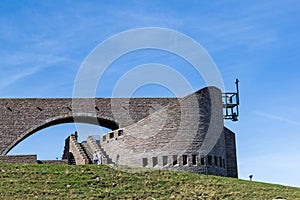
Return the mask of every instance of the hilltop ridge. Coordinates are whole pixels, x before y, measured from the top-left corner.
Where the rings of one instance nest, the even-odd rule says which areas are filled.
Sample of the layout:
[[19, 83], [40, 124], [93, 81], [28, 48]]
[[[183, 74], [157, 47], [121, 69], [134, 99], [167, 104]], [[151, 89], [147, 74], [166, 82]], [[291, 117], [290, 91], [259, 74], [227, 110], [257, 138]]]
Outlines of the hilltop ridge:
[[43, 165], [33, 164], [6, 164], [0, 163], [0, 199], [30, 199], [34, 198], [43, 199], [96, 199], [100, 198], [111, 199], [274, 199], [280, 197], [287, 199], [300, 199], [300, 188], [289, 187], [285, 186], [264, 183], [254, 182], [225, 177], [209, 176], [179, 171], [146, 169], [123, 167], [121, 171], [105, 165], [63, 165], [47, 164]]

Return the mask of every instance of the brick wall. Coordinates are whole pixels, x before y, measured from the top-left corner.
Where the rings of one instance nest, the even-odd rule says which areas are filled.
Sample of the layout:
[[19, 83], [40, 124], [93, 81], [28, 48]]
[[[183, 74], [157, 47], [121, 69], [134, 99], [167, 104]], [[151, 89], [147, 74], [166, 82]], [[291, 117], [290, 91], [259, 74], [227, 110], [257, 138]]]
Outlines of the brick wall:
[[63, 159], [61, 160], [38, 160], [38, 163], [41, 164], [68, 164], [68, 160], [67, 159]]
[[[220, 91], [215, 88], [205, 88], [192, 95], [171, 102], [166, 106], [148, 116], [132, 125], [122, 128], [122, 133], [119, 137], [118, 130], [110, 132], [102, 137], [101, 144], [106, 153], [113, 161], [123, 165], [139, 166], [143, 166], [143, 159], [147, 159], [147, 167], [167, 168], [200, 173], [206, 172], [217, 175], [226, 176], [227, 172], [226, 166], [223, 166], [223, 160], [226, 160], [225, 136], [223, 131], [223, 121], [221, 95]], [[220, 132], [217, 136], [216, 143], [210, 147], [203, 145], [203, 143], [209, 130]], [[201, 157], [206, 156], [210, 154], [213, 158], [217, 156], [217, 163], [213, 162], [211, 166], [201, 165], [200, 162]], [[178, 155], [178, 164], [173, 166], [172, 155]], [[188, 163], [184, 165], [182, 159], [183, 154], [187, 156]], [[192, 156], [195, 155], [197, 160], [195, 166], [192, 165]], [[163, 160], [164, 155], [168, 157], [168, 164], [164, 165]], [[216, 128], [210, 125], [211, 121], [220, 125]], [[212, 98], [217, 102], [212, 109]], [[211, 111], [217, 113], [213, 119]], [[195, 105], [195, 98], [200, 103]], [[220, 159], [222, 160], [222, 165], [218, 164]], [[206, 149], [201, 149], [202, 145]]]
[[[236, 177], [237, 172], [234, 134], [225, 129], [225, 136], [222, 131], [224, 126], [221, 94], [220, 90], [214, 87], [206, 87], [194, 93], [182, 98], [120, 98], [112, 99], [108, 98], [86, 99], [0, 99], [0, 154], [5, 155], [8, 151], [25, 138], [39, 130], [60, 123], [72, 122], [74, 117], [77, 122], [92, 123], [98, 123], [114, 130], [119, 128], [123, 131], [122, 135], [118, 135], [118, 131], [113, 131], [112, 136], [106, 135], [106, 140], [101, 139], [101, 145], [104, 151], [114, 163], [137, 166], [143, 166], [143, 159], [148, 159], [148, 165], [162, 168], [173, 167], [182, 170], [190, 170], [196, 172], [207, 170], [209, 174], [225, 175]], [[226, 160], [226, 169], [215, 164], [208, 167], [202, 165], [190, 166], [190, 159], [193, 154], [197, 156], [198, 164], [201, 157], [211, 156]], [[74, 156], [78, 164], [88, 164], [88, 159], [75, 138], [71, 135], [68, 145], [69, 150]], [[163, 156], [171, 157], [178, 154], [178, 166], [172, 166], [171, 159], [167, 166], [163, 165]], [[182, 156], [188, 156], [188, 166], [184, 166]]]
[[0, 162], [15, 164], [33, 164], [37, 163], [37, 155], [8, 155], [6, 156], [0, 156]]
[[60, 160], [37, 160], [37, 155], [6, 155], [4, 156], [0, 156], [0, 162], [14, 164], [50, 164], [68, 164], [68, 162], [66, 159]]
[[0, 155], [5, 155], [17, 144], [30, 135], [42, 129], [56, 124], [72, 122], [74, 121], [74, 116], [77, 122], [96, 124], [100, 123], [100, 125], [113, 129], [117, 129], [119, 127], [124, 127], [134, 123], [142, 119], [155, 110], [155, 106], [150, 107], [149, 105], [159, 105], [164, 106], [173, 101], [173, 98], [151, 98], [115, 99], [105, 98], [87, 99], [55, 98], [29, 98], [25, 99], [13, 98], [6, 99], [0, 99]]
[[237, 160], [236, 151], [235, 134], [231, 131], [229, 129], [225, 128], [225, 134], [226, 152], [226, 156], [227, 172], [227, 176], [235, 178], [239, 178], [238, 177]]

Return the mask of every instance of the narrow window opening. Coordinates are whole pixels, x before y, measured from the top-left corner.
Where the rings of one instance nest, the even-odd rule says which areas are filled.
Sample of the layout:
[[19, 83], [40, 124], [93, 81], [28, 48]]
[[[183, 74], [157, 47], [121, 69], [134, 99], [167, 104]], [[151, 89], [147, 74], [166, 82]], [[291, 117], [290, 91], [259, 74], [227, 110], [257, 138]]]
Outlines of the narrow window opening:
[[220, 156], [219, 159], [220, 167], [223, 167], [222, 158]]
[[114, 132], [112, 132], [108, 135], [110, 135], [110, 138], [114, 138]]
[[215, 166], [218, 166], [218, 157], [216, 156], [214, 156], [214, 162]]
[[208, 160], [208, 165], [212, 165], [212, 156], [209, 155], [207, 158]]
[[224, 170], [226, 167], [225, 158], [224, 160], [223, 158], [223, 164]]
[[203, 156], [200, 160], [200, 164], [203, 165], [205, 165], [205, 158]]
[[187, 155], [183, 155], [182, 158], [183, 165], [187, 165], [188, 161], [187, 163]]
[[196, 165], [197, 164], [196, 157], [197, 159], [196, 155], [192, 155], [192, 165]]
[[177, 155], [173, 155], [173, 166], [178, 164], [177, 159], [178, 156]]
[[123, 130], [118, 130], [118, 136], [124, 135], [123, 134]]
[[143, 163], [143, 167], [149, 166], [148, 165], [148, 159], [146, 158], [144, 158], [142, 159]]
[[152, 157], [153, 167], [157, 166], [158, 164], [158, 158], [156, 157]]
[[106, 135], [103, 136], [103, 141], [106, 141]]
[[168, 156], [163, 156], [163, 166], [166, 166], [168, 163]]

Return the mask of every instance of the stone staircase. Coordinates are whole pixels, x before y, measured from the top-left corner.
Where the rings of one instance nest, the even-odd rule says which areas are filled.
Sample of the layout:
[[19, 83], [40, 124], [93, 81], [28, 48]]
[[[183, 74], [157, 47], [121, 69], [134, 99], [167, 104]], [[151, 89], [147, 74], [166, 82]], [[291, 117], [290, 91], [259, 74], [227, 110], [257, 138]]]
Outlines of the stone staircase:
[[89, 164], [89, 159], [86, 153], [86, 152], [82, 146], [81, 143], [78, 143], [77, 138], [73, 133], [69, 138], [70, 144], [69, 143], [70, 147], [69, 148], [73, 154], [76, 161], [76, 164]]
[[102, 154], [103, 155], [106, 157], [107, 163], [108, 164], [114, 164], [115, 166], [116, 163], [112, 161], [112, 160], [103, 148], [102, 146], [101, 148], [100, 141], [101, 140], [97, 140], [95, 141], [99, 147]]
[[[111, 164], [115, 165], [115, 164], [100, 144], [100, 140], [95, 140], [92, 136], [88, 136], [87, 140], [80, 143], [77, 140], [77, 134], [71, 134], [66, 140], [66, 142], [63, 154], [63, 159], [67, 159], [68, 160], [68, 164], [80, 164], [78, 165], [85, 164], [92, 164], [93, 162], [93, 158], [94, 152], [100, 152], [102, 155], [102, 163], [105, 164]], [[72, 155], [72, 157], [69, 156]]]
[[100, 141], [98, 140], [96, 141], [92, 136], [88, 136], [87, 141], [86, 141], [92, 152], [100, 152], [102, 155], [103, 156], [102, 161], [103, 164], [115, 164], [109, 156], [102, 147], [101, 148]]
[[87, 143], [88, 142], [84, 141], [81, 143], [80, 144], [88, 159], [89, 160], [89, 164], [92, 164], [93, 162], [93, 152], [90, 147]]

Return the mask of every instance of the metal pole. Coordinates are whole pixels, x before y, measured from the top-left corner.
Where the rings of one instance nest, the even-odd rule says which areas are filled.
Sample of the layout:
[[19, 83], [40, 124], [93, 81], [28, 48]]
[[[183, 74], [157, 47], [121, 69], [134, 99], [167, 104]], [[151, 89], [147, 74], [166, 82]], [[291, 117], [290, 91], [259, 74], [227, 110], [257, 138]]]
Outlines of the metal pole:
[[238, 85], [239, 81], [237, 78], [235, 84], [236, 84], [237, 98], [237, 103], [239, 106], [239, 89]]
[[236, 95], [237, 107], [237, 116], [239, 116], [239, 107], [238, 109], [239, 101], [239, 86], [238, 85], [239, 81], [237, 78], [235, 83], [236, 85], [237, 95], [236, 93], [237, 97]]

